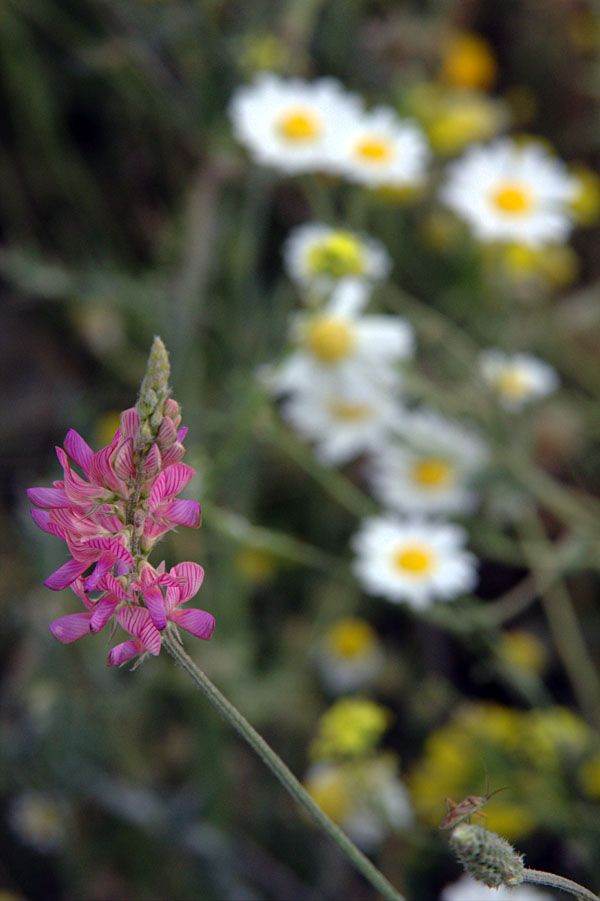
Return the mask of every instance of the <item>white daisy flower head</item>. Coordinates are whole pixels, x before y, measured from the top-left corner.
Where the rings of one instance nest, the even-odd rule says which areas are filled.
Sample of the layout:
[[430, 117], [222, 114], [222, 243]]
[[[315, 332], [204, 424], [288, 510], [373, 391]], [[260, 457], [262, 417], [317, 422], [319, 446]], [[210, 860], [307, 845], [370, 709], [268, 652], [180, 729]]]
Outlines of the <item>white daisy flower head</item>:
[[341, 279], [365, 280], [372, 281], [386, 277], [392, 267], [389, 255], [381, 243], [371, 238], [348, 229], [336, 228], [317, 222], [311, 222], [302, 225], [293, 230], [284, 245], [283, 253], [286, 270], [291, 279], [302, 287], [316, 286], [325, 290]]
[[551, 395], [559, 386], [559, 378], [555, 369], [550, 365], [531, 355], [523, 353], [507, 354], [501, 350], [492, 348], [482, 352], [479, 357], [479, 370], [485, 382], [495, 391], [504, 407], [513, 412], [519, 411], [527, 403]]
[[550, 895], [547, 891], [528, 885], [522, 885], [514, 887], [501, 886], [496, 888], [491, 888], [465, 874], [456, 882], [445, 887], [440, 897], [440, 901], [555, 901], [555, 896]]
[[385, 507], [405, 514], [440, 515], [459, 515], [471, 512], [477, 504], [477, 495], [469, 484], [483, 466], [487, 457], [483, 441], [476, 433], [432, 410], [421, 410], [414, 412], [406, 411], [396, 419], [396, 427], [389, 440], [378, 445], [368, 467], [367, 477], [374, 496]]
[[371, 187], [391, 186], [416, 187], [424, 183], [430, 154], [425, 134], [416, 122], [399, 118], [392, 108], [381, 106], [346, 121], [336, 132], [336, 140], [330, 145], [332, 167], [350, 180]]
[[344, 617], [333, 622], [322, 637], [317, 646], [313, 655], [314, 662], [322, 682], [327, 690], [333, 694], [346, 694], [363, 690], [371, 686], [382, 670], [384, 662], [384, 654], [376, 632], [368, 622], [358, 617]]
[[314, 391], [316, 386], [342, 395], [348, 392], [363, 391], [371, 386], [390, 387], [396, 383], [399, 375], [398, 365], [411, 357], [414, 351], [414, 335], [411, 326], [400, 317], [389, 315], [360, 315], [361, 297], [354, 284], [341, 283], [333, 293], [328, 304], [317, 312], [300, 314], [293, 319], [292, 334], [296, 347], [280, 367], [272, 382], [276, 394], [292, 391]]
[[361, 385], [353, 379], [351, 384], [338, 388], [330, 381], [321, 382], [316, 381], [312, 387], [304, 387], [292, 393], [284, 402], [281, 409], [281, 415], [301, 436], [315, 444], [315, 455], [326, 465], [340, 465], [374, 449], [385, 440], [397, 413], [397, 406], [390, 392], [367, 382]]
[[572, 228], [572, 217], [569, 206], [577, 191], [577, 182], [569, 173], [564, 163], [551, 155], [545, 147], [533, 141], [518, 143], [509, 139], [499, 139], [489, 146], [476, 145], [449, 166], [447, 180], [440, 193], [441, 201], [470, 225], [477, 239], [484, 242], [501, 241], [536, 246], [552, 242], [565, 242]]
[[360, 98], [345, 91], [342, 85], [334, 78], [323, 78], [311, 81], [294, 78], [283, 78], [271, 73], [262, 73], [250, 84], [238, 88], [230, 101], [229, 112], [235, 138], [244, 145], [258, 164], [269, 166], [291, 175], [306, 172], [326, 170], [329, 166], [330, 153], [328, 148], [337, 131], [348, 120], [357, 116], [362, 108], [362, 102]]
[[465, 549], [466, 532], [457, 525], [426, 522], [420, 519], [400, 519], [390, 515], [366, 518], [350, 543], [356, 555], [353, 565], [353, 571], [368, 593], [381, 596], [394, 603], [405, 603], [416, 609], [425, 609], [437, 600], [447, 601], [473, 589], [477, 581], [476, 557]]

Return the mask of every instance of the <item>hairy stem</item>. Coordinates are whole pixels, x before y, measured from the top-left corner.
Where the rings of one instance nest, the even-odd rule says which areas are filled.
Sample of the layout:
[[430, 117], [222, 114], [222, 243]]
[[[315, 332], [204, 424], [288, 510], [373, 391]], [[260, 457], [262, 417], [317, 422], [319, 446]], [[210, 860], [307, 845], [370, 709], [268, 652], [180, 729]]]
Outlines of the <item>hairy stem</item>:
[[286, 765], [276, 753], [246, 719], [216, 687], [203, 671], [192, 660], [172, 632], [166, 630], [163, 634], [163, 646], [174, 659], [188, 674], [197, 686], [218, 710], [248, 743], [294, 799], [310, 817], [339, 847], [357, 869], [387, 901], [406, 901], [403, 897], [346, 835], [321, 809], [312, 799]]
[[584, 901], [600, 901], [600, 897], [572, 880], [553, 874], [547, 872], [525, 868], [522, 873], [523, 878], [522, 882], [544, 885], [554, 887], [571, 894]]

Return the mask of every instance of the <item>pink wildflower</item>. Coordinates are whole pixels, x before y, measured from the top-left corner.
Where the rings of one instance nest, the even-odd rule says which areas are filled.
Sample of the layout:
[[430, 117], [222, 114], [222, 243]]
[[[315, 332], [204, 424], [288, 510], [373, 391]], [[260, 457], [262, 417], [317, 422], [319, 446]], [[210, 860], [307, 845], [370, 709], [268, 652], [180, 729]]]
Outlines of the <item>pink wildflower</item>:
[[163, 562], [156, 570], [146, 559], [156, 542], [163, 534], [179, 525], [198, 527], [202, 515], [197, 501], [176, 498], [196, 472], [181, 461], [185, 453], [183, 442], [187, 429], [181, 425], [179, 404], [168, 396], [168, 357], [161, 339], [155, 338], [137, 406], [121, 413], [120, 425], [110, 445], [95, 453], [75, 430], [68, 431], [63, 448], [55, 449], [63, 471], [63, 479], [55, 481], [52, 487], [29, 488], [27, 494], [37, 509], [30, 511], [38, 527], [66, 542], [71, 558], [45, 580], [46, 586], [56, 591], [70, 585], [86, 607], [86, 612], [67, 615], [51, 623], [52, 635], [67, 644], [90, 632], [96, 633], [113, 618], [134, 638], [112, 649], [108, 664], [115, 665], [145, 651], [158, 655], [161, 644], [160, 632], [166, 628], [169, 619], [201, 638], [210, 638], [215, 624], [211, 615], [200, 610], [182, 610], [178, 608], [199, 590], [204, 572], [196, 563], [181, 563], [166, 574]]

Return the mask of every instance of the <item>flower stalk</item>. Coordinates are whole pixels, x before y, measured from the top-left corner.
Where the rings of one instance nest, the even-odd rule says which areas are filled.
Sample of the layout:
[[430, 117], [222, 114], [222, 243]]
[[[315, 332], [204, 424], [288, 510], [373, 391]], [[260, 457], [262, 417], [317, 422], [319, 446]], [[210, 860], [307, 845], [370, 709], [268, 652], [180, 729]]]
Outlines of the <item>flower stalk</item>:
[[356, 868], [387, 901], [404, 901], [403, 897], [348, 837], [324, 812], [313, 800], [283, 761], [239, 711], [219, 690], [199, 667], [194, 662], [177, 639], [173, 631], [169, 629], [163, 636], [163, 647], [186, 672], [197, 686], [222, 715], [249, 744], [288, 792], [313, 821], [318, 826], [330, 837]]

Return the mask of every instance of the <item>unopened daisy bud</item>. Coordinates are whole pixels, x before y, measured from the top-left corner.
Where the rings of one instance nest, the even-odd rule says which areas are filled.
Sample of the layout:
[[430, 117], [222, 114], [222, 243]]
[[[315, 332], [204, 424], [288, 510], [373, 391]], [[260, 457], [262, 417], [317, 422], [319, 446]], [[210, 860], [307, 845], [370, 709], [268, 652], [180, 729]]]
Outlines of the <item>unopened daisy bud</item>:
[[142, 446], [148, 443], [153, 442], [163, 419], [165, 404], [169, 397], [169, 382], [170, 368], [167, 350], [160, 337], [155, 336], [149, 357], [145, 375], [142, 381], [139, 398], [136, 407], [140, 420], [140, 426], [138, 436], [138, 444]]
[[450, 844], [468, 874], [488, 887], [513, 886], [520, 884], [523, 880], [524, 861], [523, 856], [517, 853], [508, 841], [495, 833], [475, 824], [461, 823], [451, 833]]

